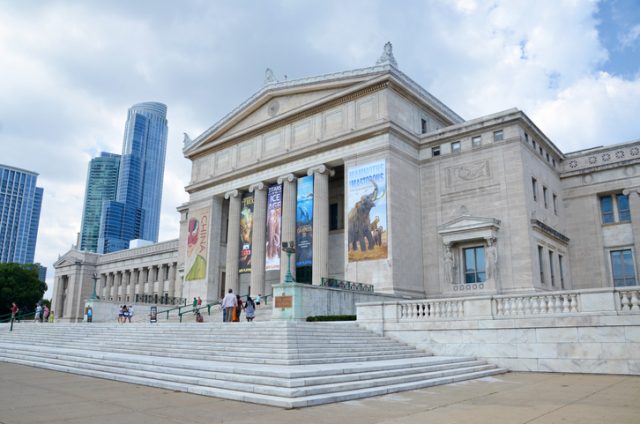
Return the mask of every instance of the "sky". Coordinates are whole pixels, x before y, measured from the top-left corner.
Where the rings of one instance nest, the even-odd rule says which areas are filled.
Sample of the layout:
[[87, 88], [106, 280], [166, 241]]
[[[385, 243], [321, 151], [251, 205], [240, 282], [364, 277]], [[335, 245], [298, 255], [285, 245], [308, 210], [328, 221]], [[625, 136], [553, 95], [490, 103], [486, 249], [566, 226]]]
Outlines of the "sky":
[[294, 79], [375, 65], [385, 42], [392, 41], [398, 68], [467, 120], [515, 107], [524, 111], [563, 152], [640, 139], [640, 0], [591, 1], [587, 0], [418, 0], [229, 0], [103, 0], [0, 0], [0, 163], [39, 172], [38, 185], [45, 189], [35, 260], [48, 267], [49, 298], [54, 275], [52, 264], [75, 244], [80, 228], [88, 162], [102, 151], [121, 153], [127, 110], [134, 103], [157, 100], [167, 105], [169, 130], [160, 227], [160, 241], [178, 238], [179, 216], [175, 208], [189, 199], [184, 190], [190, 175], [190, 162], [182, 156], [183, 132], [195, 138], [263, 86], [265, 68], [272, 67], [278, 79]]

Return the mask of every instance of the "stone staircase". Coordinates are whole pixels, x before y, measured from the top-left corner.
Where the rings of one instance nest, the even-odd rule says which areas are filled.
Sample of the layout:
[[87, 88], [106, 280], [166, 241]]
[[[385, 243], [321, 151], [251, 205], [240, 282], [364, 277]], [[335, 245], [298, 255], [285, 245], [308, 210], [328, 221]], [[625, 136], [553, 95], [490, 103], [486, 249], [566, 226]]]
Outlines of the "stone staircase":
[[506, 371], [473, 358], [455, 357], [435, 357], [393, 340], [382, 337], [359, 327], [354, 323], [316, 323], [271, 321], [247, 323], [176, 323], [150, 324], [47, 324], [19, 323], [11, 333], [6, 325], [0, 325], [0, 361], [8, 362], [204, 395], [289, 408], [296, 408], [374, 396], [488, 376]]

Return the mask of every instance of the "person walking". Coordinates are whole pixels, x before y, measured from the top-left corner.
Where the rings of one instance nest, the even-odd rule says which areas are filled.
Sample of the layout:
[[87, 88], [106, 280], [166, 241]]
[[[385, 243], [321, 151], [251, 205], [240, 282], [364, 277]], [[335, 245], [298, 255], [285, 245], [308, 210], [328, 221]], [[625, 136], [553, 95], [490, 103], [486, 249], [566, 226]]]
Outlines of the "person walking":
[[12, 302], [11, 311], [11, 319], [12, 321], [16, 320], [16, 317], [19, 310], [15, 302]]
[[42, 322], [42, 312], [43, 310], [41, 304], [38, 303], [36, 307], [34, 319], [35, 322]]
[[197, 298], [197, 305], [199, 308], [202, 304], [202, 300], [199, 295]]
[[54, 321], [54, 312], [55, 311], [51, 310], [49, 316], [48, 322], [51, 323], [55, 322]]
[[258, 307], [260, 306], [261, 300], [261, 295], [260, 293], [256, 296], [255, 301], [255, 306]]
[[131, 323], [134, 315], [134, 309], [133, 305], [130, 305], [128, 308], [128, 314], [129, 312], [128, 318], [128, 322]]
[[193, 300], [192, 304], [193, 310], [194, 315], [198, 304], [198, 301], [196, 297], [194, 297]]
[[241, 313], [243, 308], [243, 303], [241, 298], [240, 295], [236, 295], [236, 297], [237, 303], [235, 309], [234, 307], [233, 322], [239, 322], [240, 320]]
[[48, 322], [48, 318], [50, 313], [50, 311], [47, 305], [44, 306], [43, 317], [43, 322]]
[[255, 306], [256, 306], [252, 298], [248, 295], [245, 304], [245, 312], [247, 321], [250, 322], [255, 318]]
[[228, 292], [223, 299], [222, 303], [223, 313], [223, 322], [232, 322], [233, 310], [237, 305], [237, 301], [236, 297], [233, 293], [233, 289], [229, 289]]

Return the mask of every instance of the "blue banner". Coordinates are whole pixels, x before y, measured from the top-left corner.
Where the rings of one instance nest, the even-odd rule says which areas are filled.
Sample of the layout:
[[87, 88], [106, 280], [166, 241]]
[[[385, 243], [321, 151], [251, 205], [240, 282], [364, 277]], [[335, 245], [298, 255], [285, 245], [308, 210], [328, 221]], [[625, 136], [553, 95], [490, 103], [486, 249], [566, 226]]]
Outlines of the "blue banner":
[[309, 176], [297, 179], [297, 197], [296, 220], [296, 266], [300, 267], [312, 265], [312, 260], [313, 252], [312, 248], [313, 244], [313, 190], [314, 180], [313, 175]]

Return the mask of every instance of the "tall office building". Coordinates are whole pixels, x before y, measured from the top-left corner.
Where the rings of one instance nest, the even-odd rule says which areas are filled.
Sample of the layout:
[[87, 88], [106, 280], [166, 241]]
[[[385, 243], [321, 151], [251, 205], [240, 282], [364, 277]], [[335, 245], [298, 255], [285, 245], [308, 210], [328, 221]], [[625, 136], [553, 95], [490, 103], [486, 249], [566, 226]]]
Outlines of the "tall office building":
[[98, 243], [98, 253], [108, 253], [129, 248], [129, 240], [140, 239], [157, 242], [159, 229], [160, 212], [167, 138], [166, 105], [154, 102], [147, 102], [134, 105], [129, 110], [125, 130], [122, 155], [120, 163], [116, 200], [103, 202]]
[[97, 252], [101, 216], [103, 204], [106, 201], [115, 200], [118, 186], [118, 176], [120, 165], [120, 155], [112, 153], [103, 152], [100, 156], [93, 159], [89, 163], [85, 194], [80, 237], [80, 250], [92, 252]]
[[43, 195], [43, 189], [36, 186], [38, 173], [33, 172], [5, 165], [0, 165], [0, 262], [6, 263], [11, 262], [29, 264], [33, 264]]

